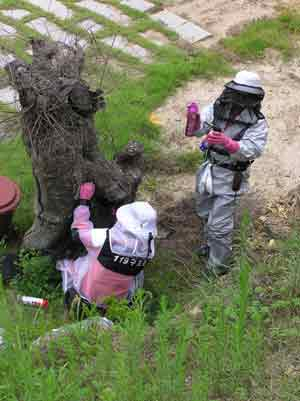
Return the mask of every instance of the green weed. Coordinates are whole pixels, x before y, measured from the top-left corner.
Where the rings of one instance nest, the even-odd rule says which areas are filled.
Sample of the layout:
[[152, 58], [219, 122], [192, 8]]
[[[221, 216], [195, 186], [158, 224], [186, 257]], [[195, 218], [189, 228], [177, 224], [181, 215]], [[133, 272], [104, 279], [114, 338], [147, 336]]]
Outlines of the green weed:
[[26, 295], [54, 300], [58, 298], [60, 299], [62, 294], [61, 281], [61, 274], [56, 269], [53, 260], [48, 256], [44, 256], [34, 250], [20, 250], [18, 260], [18, 265], [20, 272], [16, 278], [15, 278], [13, 286], [18, 293], [22, 295]]
[[253, 22], [248, 25], [236, 36], [225, 38], [223, 41], [224, 47], [244, 58], [255, 58], [264, 56], [265, 50], [271, 48], [278, 50], [284, 57], [289, 57], [295, 53], [296, 45], [295, 35], [299, 35], [300, 29], [300, 18], [298, 12], [287, 11], [275, 19], [263, 19]]
[[187, 173], [189, 172], [194, 173], [197, 169], [203, 160], [203, 155], [199, 150], [195, 150], [176, 155], [175, 160], [176, 168], [179, 174], [180, 173]]

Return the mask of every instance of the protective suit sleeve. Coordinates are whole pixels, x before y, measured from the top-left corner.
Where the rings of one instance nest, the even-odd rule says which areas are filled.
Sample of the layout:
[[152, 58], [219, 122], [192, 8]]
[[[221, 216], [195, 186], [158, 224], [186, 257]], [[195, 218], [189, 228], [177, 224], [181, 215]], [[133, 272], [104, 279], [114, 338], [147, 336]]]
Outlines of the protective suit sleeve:
[[90, 211], [88, 206], [81, 205], [75, 208], [73, 215], [73, 222], [71, 226], [71, 229], [76, 229], [78, 232], [80, 240], [86, 248], [91, 247], [93, 246], [92, 241], [91, 233], [93, 228], [93, 224], [90, 220]]
[[253, 160], [261, 156], [263, 152], [266, 145], [268, 133], [268, 127], [267, 123], [265, 119], [260, 119], [256, 124], [251, 127], [247, 129], [242, 139], [239, 143], [241, 148], [235, 153], [231, 154], [231, 159], [235, 161], [242, 161]]
[[211, 129], [211, 128], [207, 123], [211, 125], [213, 122], [214, 117], [214, 113], [213, 104], [210, 104], [203, 108], [203, 109], [200, 113], [200, 129], [196, 132], [194, 134], [195, 136], [200, 137], [209, 133]]
[[91, 232], [91, 238], [93, 246], [96, 247], [102, 248], [103, 245], [106, 239], [107, 231], [107, 229], [93, 229]]
[[86, 248], [101, 248], [105, 242], [106, 236], [106, 229], [94, 229], [93, 223], [90, 220], [90, 211], [88, 206], [79, 205], [74, 211], [73, 218], [73, 222], [71, 228], [72, 230], [76, 229], [78, 233], [80, 240]]

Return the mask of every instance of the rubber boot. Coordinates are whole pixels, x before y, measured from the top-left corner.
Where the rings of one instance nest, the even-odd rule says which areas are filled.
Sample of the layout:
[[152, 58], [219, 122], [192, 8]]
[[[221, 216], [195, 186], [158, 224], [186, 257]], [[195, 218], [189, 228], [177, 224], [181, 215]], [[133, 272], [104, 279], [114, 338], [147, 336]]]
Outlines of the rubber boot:
[[209, 246], [206, 244], [204, 244], [199, 247], [195, 249], [194, 253], [200, 258], [202, 257], [207, 258], [209, 257]]

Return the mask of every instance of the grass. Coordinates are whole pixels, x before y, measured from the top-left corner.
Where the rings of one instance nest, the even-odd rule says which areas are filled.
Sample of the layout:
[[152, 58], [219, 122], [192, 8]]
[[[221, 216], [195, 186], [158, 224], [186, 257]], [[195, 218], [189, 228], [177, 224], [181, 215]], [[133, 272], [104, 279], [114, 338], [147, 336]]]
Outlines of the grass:
[[[237, 335], [238, 322], [224, 315], [224, 306], [219, 306], [218, 310], [212, 310], [209, 305], [204, 308], [204, 315], [201, 326], [197, 326], [182, 310], [178, 305], [174, 308], [168, 306], [166, 300], [162, 299], [159, 311], [153, 326], [149, 326], [141, 303], [128, 313], [122, 324], [116, 325], [110, 334], [90, 329], [88, 335], [79, 329], [70, 336], [65, 336], [53, 344], [48, 345], [41, 353], [30, 346], [32, 338], [49, 330], [49, 323], [45, 324], [48, 319], [40, 311], [40, 316], [35, 319], [35, 325], [40, 329], [35, 331], [19, 308], [14, 327], [9, 327], [5, 311], [1, 310], [1, 323], [5, 330], [6, 346], [2, 351], [3, 363], [0, 370], [1, 381], [0, 394], [2, 400], [12, 400], [22, 394], [24, 400], [68, 400], [74, 398], [80, 400], [126, 400], [130, 401], [155, 400], [206, 400], [234, 393], [239, 396], [249, 394], [249, 378], [257, 378], [260, 374], [258, 368], [260, 357], [257, 352], [257, 342], [261, 338], [256, 331], [257, 341], [253, 341], [253, 330], [260, 331], [259, 320], [253, 321], [249, 319], [250, 330]], [[0, 303], [9, 309], [6, 299]], [[78, 375], [84, 365], [84, 370]]]
[[[0, 399], [10, 401], [20, 399], [35, 401], [71, 400], [160, 401], [196, 401], [229, 400], [234, 401], [272, 399], [293, 400], [298, 399], [299, 385], [297, 378], [297, 359], [293, 352], [299, 341], [299, 318], [290, 307], [284, 310], [295, 316], [288, 327], [279, 327], [278, 310], [272, 307], [279, 299], [269, 302], [257, 297], [255, 277], [266, 267], [272, 277], [277, 272], [274, 288], [281, 284], [288, 271], [294, 272], [290, 265], [287, 271], [278, 273], [277, 263], [283, 261], [299, 259], [300, 240], [297, 234], [286, 240], [265, 266], [255, 267], [249, 261], [247, 255], [249, 223], [244, 219], [240, 236], [241, 252], [237, 255], [230, 286], [222, 282], [202, 282], [186, 291], [185, 284], [175, 276], [162, 276], [156, 287], [156, 310], [151, 309], [151, 298], [139, 296], [133, 309], [123, 310], [121, 320], [108, 332], [91, 327], [88, 332], [79, 326], [68, 334], [51, 343], [44, 343], [41, 349], [32, 346], [32, 341], [55, 327], [67, 322], [52, 310], [48, 311], [29, 309], [15, 303], [14, 293], [0, 290], [0, 327], [4, 328], [5, 347], [1, 349], [0, 385]], [[287, 291], [281, 294], [281, 302], [288, 302], [296, 298], [294, 293]], [[173, 265], [174, 261], [167, 254], [160, 263]], [[171, 295], [182, 292], [181, 306]], [[283, 349], [290, 350], [290, 359], [282, 358]], [[177, 283], [177, 288], [168, 293], [167, 285]], [[286, 369], [286, 375], [276, 375], [276, 370]], [[272, 368], [267, 362], [272, 354], [274, 359]], [[292, 276], [286, 279], [293, 284]]]
[[[140, 79], [110, 70], [104, 74], [104, 88], [106, 93], [107, 107], [105, 111], [97, 114], [95, 122], [99, 135], [101, 150], [109, 159], [130, 140], [138, 140], [144, 144], [146, 154], [150, 155], [158, 151], [159, 143], [159, 129], [149, 121], [149, 115], [157, 107], [178, 87], [188, 80], [194, 77], [212, 78], [218, 75], [228, 74], [232, 71], [228, 64], [221, 56], [209, 51], [203, 51], [188, 55], [182, 50], [169, 47], [162, 49], [156, 49], [157, 54], [160, 58], [150, 65], [143, 65], [132, 58], [125, 55], [118, 58], [130, 69], [135, 69], [143, 75]], [[2, 142], [0, 152], [1, 174], [9, 176], [20, 184], [23, 194], [23, 199], [20, 207], [15, 217], [15, 222], [18, 228], [22, 232], [30, 226], [32, 219], [33, 181], [30, 170], [30, 164], [22, 147], [22, 142], [18, 139], [12, 142]], [[97, 57], [103, 60], [107, 55], [101, 51], [93, 49], [95, 53], [91, 55], [92, 49], [88, 54], [88, 61], [87, 72], [92, 74], [90, 79], [94, 87], [99, 81], [99, 77], [103, 77], [103, 66], [92, 66], [98, 63]], [[14, 24], [26, 37], [31, 34], [21, 21]], [[179, 163], [184, 169], [185, 164], [189, 164], [187, 155], [186, 159], [179, 157]], [[40, 15], [35, 8], [27, 6], [35, 16]], [[11, 154], [18, 155], [12, 158]], [[63, 27], [61, 20], [59, 24]]]
[[[249, 221], [245, 221], [240, 234], [234, 269], [227, 279], [205, 283], [199, 276], [199, 264], [192, 260], [181, 262], [174, 253], [159, 249], [157, 256], [146, 276], [147, 297], [138, 297], [134, 309], [130, 310], [117, 303], [112, 303], [112, 318], [119, 314], [119, 321], [109, 333], [92, 327], [88, 332], [79, 327], [72, 333], [41, 349], [32, 346], [32, 341], [56, 327], [71, 321], [63, 317], [62, 294], [50, 272], [52, 267], [48, 259], [21, 257], [21, 265], [25, 273], [24, 279], [8, 290], [0, 289], [0, 327], [4, 328], [5, 347], [1, 349], [0, 384], [0, 399], [4, 401], [54, 401], [82, 400], [117, 401], [207, 401], [280, 400], [293, 401], [299, 399], [298, 353], [300, 332], [299, 310], [300, 304], [299, 282], [300, 238], [297, 232], [270, 254], [265, 250], [261, 263], [256, 265], [249, 261], [246, 250], [251, 246], [248, 233]], [[211, 78], [233, 72], [221, 55], [207, 51], [191, 53], [170, 46], [160, 49], [138, 36], [138, 32], [159, 27], [148, 18], [124, 8], [135, 20], [135, 24], [119, 31], [131, 40], [148, 48], [154, 55], [154, 64], [144, 65], [125, 55], [114, 53], [113, 59], [138, 73], [134, 76], [111, 70], [105, 75], [104, 87], [108, 105], [106, 110], [96, 115], [96, 125], [99, 135], [101, 149], [109, 159], [130, 139], [136, 139], [144, 143], [148, 165], [160, 164], [160, 130], [148, 120], [150, 113], [181, 85], [195, 77]], [[261, 57], [267, 47], [277, 48], [287, 57], [295, 50], [290, 40], [299, 34], [299, 14], [286, 13], [277, 19], [258, 21], [248, 27], [238, 36], [225, 40], [225, 46], [243, 57]], [[20, 184], [23, 194], [22, 202], [15, 216], [15, 223], [19, 232], [24, 232], [31, 224], [34, 185], [30, 162], [25, 153], [21, 139], [2, 142], [0, 148], [0, 171]], [[175, 165], [164, 167], [164, 173], [170, 168], [173, 174], [194, 171], [201, 155], [198, 151], [172, 155]], [[46, 311], [27, 308], [16, 303], [15, 293], [50, 297], [50, 309]], [[93, 64], [93, 51], [88, 54], [87, 76], [92, 75], [91, 82], [95, 87], [104, 70]], [[75, 33], [81, 33], [74, 24], [92, 13], [79, 12], [69, 24], [53, 18], [53, 22]], [[159, 169], [154, 169], [154, 177], [150, 175], [144, 185], [147, 191], [156, 191], [158, 186], [156, 175]], [[21, 39], [6, 44], [12, 51], [16, 47], [20, 58], [26, 46]], [[37, 17], [44, 14], [20, 0], [18, 7], [28, 9]], [[33, 33], [23, 27], [25, 20], [21, 22], [10, 21], [25, 35]], [[115, 26], [107, 22], [104, 33], [113, 33]], [[16, 2], [5, 0], [0, 6], [14, 6]], [[170, 32], [160, 29], [171, 41], [175, 39]], [[6, 251], [4, 242], [0, 242], [0, 255]], [[77, 11], [74, 1], [63, 2]], [[106, 57], [107, 49], [97, 56]], [[104, 22], [100, 17], [94, 17], [97, 22]], [[158, 5], [166, 2], [156, 0]], [[185, 274], [188, 264], [189, 274]]]
[[33, 185], [34, 187], [33, 177], [31, 171], [31, 164], [29, 159], [26, 154], [23, 144], [20, 138], [10, 141], [1, 142], [0, 149], [0, 167], [1, 175], [6, 175], [12, 179], [20, 185], [22, 192], [22, 200], [14, 216], [14, 220], [17, 230], [22, 233], [30, 226], [33, 218]]
[[285, 10], [279, 17], [272, 19], [263, 19], [252, 22], [248, 25], [236, 36], [225, 38], [223, 41], [224, 46], [235, 53], [240, 57], [252, 59], [264, 56], [266, 49], [270, 48], [278, 50], [285, 58], [288, 58], [295, 54], [295, 50], [297, 49], [297, 38], [299, 38], [300, 30], [300, 15], [298, 11]]

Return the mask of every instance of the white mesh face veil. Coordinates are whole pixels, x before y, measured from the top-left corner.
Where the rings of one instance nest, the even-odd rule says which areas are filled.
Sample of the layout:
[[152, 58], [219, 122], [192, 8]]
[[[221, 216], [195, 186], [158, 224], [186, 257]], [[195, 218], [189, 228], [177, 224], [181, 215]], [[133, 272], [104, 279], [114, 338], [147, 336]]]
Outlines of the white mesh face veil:
[[[129, 232], [124, 231], [123, 226], [117, 223], [110, 230], [110, 234], [109, 238], [111, 251], [116, 254], [124, 256], [142, 258], [153, 258], [155, 251], [153, 238], [149, 244], [149, 240], [143, 237], [141, 238], [136, 237], [135, 235]], [[149, 255], [149, 245], [151, 251]]]
[[117, 222], [110, 230], [110, 246], [112, 252], [121, 255], [130, 257], [153, 258], [155, 253], [154, 239], [157, 235], [156, 221], [157, 217], [155, 210], [146, 202], [135, 202], [130, 204], [122, 206], [117, 212]]

